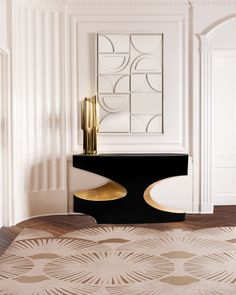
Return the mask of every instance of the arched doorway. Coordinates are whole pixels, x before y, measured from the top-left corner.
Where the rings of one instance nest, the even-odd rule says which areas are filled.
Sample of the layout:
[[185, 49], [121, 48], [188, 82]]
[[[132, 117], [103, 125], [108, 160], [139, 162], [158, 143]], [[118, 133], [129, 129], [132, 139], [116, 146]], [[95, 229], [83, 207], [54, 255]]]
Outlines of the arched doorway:
[[236, 17], [232, 17], [221, 22], [200, 36], [201, 44], [200, 48], [201, 64], [201, 203], [202, 211], [207, 212], [213, 212], [213, 205], [223, 205], [236, 204], [236, 79], [236, 42], [235, 38], [236, 24]]

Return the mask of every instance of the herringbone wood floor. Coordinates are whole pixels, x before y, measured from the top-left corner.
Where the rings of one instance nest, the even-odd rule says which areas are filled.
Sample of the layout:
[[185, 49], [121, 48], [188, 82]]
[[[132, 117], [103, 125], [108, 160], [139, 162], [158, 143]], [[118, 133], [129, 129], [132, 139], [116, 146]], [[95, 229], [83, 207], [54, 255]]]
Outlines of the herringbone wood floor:
[[[4, 227], [0, 229], [0, 253], [1, 255], [14, 239], [20, 231], [24, 228], [31, 228], [45, 230], [51, 233], [55, 236], [58, 236], [67, 232], [70, 231], [81, 228], [103, 226], [102, 224], [97, 225], [94, 219], [90, 216], [82, 215], [74, 214], [76, 215], [66, 215], [48, 216], [33, 218], [19, 223], [15, 226], [11, 227]], [[185, 229], [198, 229], [210, 227], [227, 226], [236, 226], [236, 206], [216, 206], [213, 214], [188, 214], [184, 222], [165, 223], [145, 224], [132, 224], [132, 226], [139, 226], [158, 229], [163, 230], [176, 228]]]

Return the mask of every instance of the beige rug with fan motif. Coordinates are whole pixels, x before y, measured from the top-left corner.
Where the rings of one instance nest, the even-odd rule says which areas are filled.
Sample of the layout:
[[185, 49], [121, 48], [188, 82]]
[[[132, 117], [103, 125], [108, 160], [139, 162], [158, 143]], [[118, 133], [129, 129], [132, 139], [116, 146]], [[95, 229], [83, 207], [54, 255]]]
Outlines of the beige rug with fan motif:
[[236, 227], [225, 227], [191, 231], [178, 230], [166, 231], [137, 227], [110, 226], [85, 229], [71, 232], [56, 238], [46, 231], [24, 229], [0, 258], [0, 295], [124, 295], [196, 295], [236, 295]]

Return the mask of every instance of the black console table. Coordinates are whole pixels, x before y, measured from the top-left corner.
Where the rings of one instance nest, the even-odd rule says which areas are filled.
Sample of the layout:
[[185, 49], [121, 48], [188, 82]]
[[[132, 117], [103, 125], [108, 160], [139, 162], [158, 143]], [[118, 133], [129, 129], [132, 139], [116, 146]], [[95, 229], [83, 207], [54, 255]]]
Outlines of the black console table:
[[152, 207], [144, 200], [143, 193], [150, 185], [162, 179], [174, 176], [183, 175], [187, 175], [188, 165], [188, 155], [184, 154], [101, 154], [92, 156], [79, 154], [73, 156], [73, 166], [77, 168], [91, 172], [106, 177], [119, 184], [126, 189], [127, 193], [121, 198], [113, 198], [111, 194], [110, 200], [92, 200], [80, 198], [79, 193], [74, 196], [74, 211], [84, 213], [92, 216], [96, 219], [98, 223], [147, 223], [166, 222], [181, 221], [185, 219], [185, 212], [178, 213], [162, 211]]

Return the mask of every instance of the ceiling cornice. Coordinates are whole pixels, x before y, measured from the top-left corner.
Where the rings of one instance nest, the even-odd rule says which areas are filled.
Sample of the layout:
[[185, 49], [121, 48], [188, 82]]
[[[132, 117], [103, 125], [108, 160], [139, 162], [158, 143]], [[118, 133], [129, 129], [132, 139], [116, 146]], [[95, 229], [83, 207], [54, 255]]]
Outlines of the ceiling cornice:
[[183, 7], [189, 6], [189, 1], [187, 0], [68, 0], [67, 6], [72, 7], [82, 7], [86, 8], [91, 7], [102, 7], [100, 8], [109, 7], [120, 7], [118, 8], [127, 7], [146, 7], [167, 6], [179, 6]]
[[68, 1], [69, 0], [12, 0], [15, 2], [12, 2], [16, 4], [19, 6], [27, 8], [35, 9], [52, 10], [59, 11], [63, 12]]
[[213, 6], [211, 5], [218, 6], [235, 5], [236, 5], [236, 0], [191, 0], [188, 2], [192, 5], [190, 6]]

